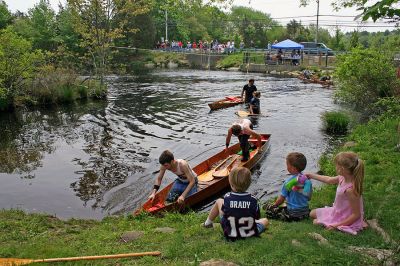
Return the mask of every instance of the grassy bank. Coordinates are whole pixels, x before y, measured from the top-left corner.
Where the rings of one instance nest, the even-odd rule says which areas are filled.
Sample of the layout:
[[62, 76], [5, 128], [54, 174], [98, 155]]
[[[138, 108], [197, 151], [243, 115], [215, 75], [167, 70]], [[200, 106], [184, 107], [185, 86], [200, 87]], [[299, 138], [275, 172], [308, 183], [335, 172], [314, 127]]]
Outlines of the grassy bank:
[[[370, 228], [354, 236], [335, 231], [328, 231], [312, 224], [310, 220], [296, 223], [287, 223], [272, 221], [270, 229], [259, 238], [254, 238], [243, 241], [226, 242], [219, 227], [212, 229], [204, 229], [200, 226], [207, 214], [168, 214], [162, 218], [144, 216], [136, 217], [108, 217], [101, 221], [76, 220], [62, 221], [52, 217], [34, 214], [28, 215], [20, 211], [0, 211], [0, 257], [43, 258], [135, 252], [160, 250], [163, 258], [155, 257], [89, 262], [88, 265], [134, 265], [138, 264], [159, 265], [194, 265], [213, 258], [234, 262], [240, 265], [303, 265], [307, 264], [338, 265], [376, 265], [382, 263], [376, 259], [349, 250], [349, 246], [396, 250], [396, 244], [386, 242], [380, 234]], [[364, 199], [367, 219], [377, 219], [382, 228], [399, 244], [400, 238], [400, 224], [397, 216], [400, 211], [399, 197], [400, 191], [400, 152], [394, 149], [398, 142], [397, 127], [399, 119], [392, 118], [360, 126], [349, 136], [349, 140], [354, 141], [355, 146], [348, 148], [339, 148], [356, 151], [366, 162], [366, 171]], [[313, 208], [327, 205], [333, 202], [336, 186], [327, 186], [314, 193], [311, 204]], [[121, 235], [127, 231], [143, 231], [142, 237], [130, 242], [121, 241]], [[324, 156], [321, 161], [322, 170], [328, 174], [333, 174], [333, 168], [329, 156]], [[158, 227], [171, 227], [177, 231], [170, 233], [156, 232]], [[327, 239], [326, 245], [312, 237], [311, 233], [317, 233]], [[400, 260], [397, 254], [393, 259], [399, 264]]]

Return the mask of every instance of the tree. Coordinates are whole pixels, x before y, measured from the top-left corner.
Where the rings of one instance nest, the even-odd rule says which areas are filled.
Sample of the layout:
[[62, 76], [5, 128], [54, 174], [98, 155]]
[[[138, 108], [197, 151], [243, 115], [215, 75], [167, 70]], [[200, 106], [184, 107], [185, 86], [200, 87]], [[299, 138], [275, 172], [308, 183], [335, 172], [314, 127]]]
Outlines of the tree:
[[310, 36], [310, 31], [304, 27], [301, 23], [301, 22], [302, 21], [298, 22], [295, 20], [291, 20], [286, 26], [287, 33], [289, 38], [295, 41], [299, 42], [309, 40]]
[[12, 16], [10, 10], [9, 12], [7, 4], [3, 1], [0, 1], [0, 29], [6, 28], [10, 23], [11, 25], [12, 20]]
[[242, 36], [246, 47], [250, 47], [252, 42], [258, 47], [266, 47], [268, 42], [274, 40], [266, 33], [274, 27], [278, 26], [276, 22], [271, 19], [270, 15], [264, 13], [260, 11], [255, 10], [251, 8], [234, 6], [231, 10], [230, 19], [240, 35]]
[[359, 46], [359, 35], [358, 31], [356, 31], [354, 30], [351, 35], [350, 41], [349, 45], [351, 46], [348, 48], [352, 49], [350, 48], [355, 48]]
[[[83, 40], [81, 44], [86, 48], [92, 59], [93, 68], [96, 76], [100, 78], [101, 87], [104, 83], [104, 79], [109, 59], [110, 51], [110, 47], [115, 39], [123, 37], [123, 30], [130, 17], [144, 14], [149, 11], [148, 1], [144, 0], [67, 0], [68, 5], [71, 9], [72, 16], [75, 30], [81, 35]], [[129, 32], [136, 32], [137, 28], [132, 28]], [[115, 20], [116, 16], [119, 17], [118, 21]]]
[[[363, 21], [365, 21], [371, 18], [375, 21], [379, 19], [390, 19], [396, 21], [400, 21], [400, 17], [399, 0], [384, 0], [378, 1], [374, 4], [370, 5], [370, 2], [366, 0], [336, 0], [333, 4], [333, 8], [337, 9], [356, 6], [362, 12], [361, 16]], [[310, 0], [300, 0], [301, 5], [306, 6]]]
[[39, 50], [33, 51], [31, 43], [9, 30], [4, 30], [0, 32], [0, 78], [1, 82], [0, 87], [7, 89], [7, 95], [9, 98], [13, 98], [21, 87], [23, 80], [32, 76], [37, 66], [43, 62], [44, 58], [43, 54]]
[[56, 40], [56, 24], [55, 13], [50, 4], [48, 0], [40, 0], [38, 4], [28, 11], [29, 16], [30, 20], [29, 21], [31, 28], [31, 38], [34, 49], [38, 49], [47, 50], [51, 51], [56, 49], [57, 45]]

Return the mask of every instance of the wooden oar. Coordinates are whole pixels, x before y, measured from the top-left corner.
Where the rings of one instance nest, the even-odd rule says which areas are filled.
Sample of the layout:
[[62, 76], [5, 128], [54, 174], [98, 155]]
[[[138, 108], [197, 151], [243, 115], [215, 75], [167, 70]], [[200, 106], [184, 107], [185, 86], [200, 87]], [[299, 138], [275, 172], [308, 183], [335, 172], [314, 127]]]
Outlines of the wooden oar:
[[238, 111], [234, 113], [240, 117], [250, 117], [248, 116], [253, 117], [269, 117], [269, 115], [267, 114], [250, 114], [250, 112], [241, 110]]
[[204, 173], [199, 176], [198, 175], [198, 180], [201, 181], [206, 182], [210, 181], [214, 179], [213, 174], [217, 168], [221, 167], [225, 162], [233, 156], [234, 155], [230, 155], [226, 158], [219, 164], [213, 169], [212, 169], [209, 171]]
[[227, 166], [220, 170], [216, 171], [213, 172], [213, 177], [218, 178], [223, 178], [228, 176], [230, 172], [231, 169], [230, 169], [232, 165], [236, 162], [236, 160], [239, 156], [240, 155], [236, 155], [232, 157], [234, 158], [233, 159]]
[[89, 256], [73, 257], [60, 258], [40, 259], [31, 259], [9, 258], [0, 258], [0, 265], [3, 266], [12, 266], [23, 265], [40, 262], [54, 262], [71, 261], [86, 260], [109, 259], [124, 258], [129, 257], [152, 256], [160, 256], [162, 252], [156, 251], [152, 252], [130, 253], [110, 255]]

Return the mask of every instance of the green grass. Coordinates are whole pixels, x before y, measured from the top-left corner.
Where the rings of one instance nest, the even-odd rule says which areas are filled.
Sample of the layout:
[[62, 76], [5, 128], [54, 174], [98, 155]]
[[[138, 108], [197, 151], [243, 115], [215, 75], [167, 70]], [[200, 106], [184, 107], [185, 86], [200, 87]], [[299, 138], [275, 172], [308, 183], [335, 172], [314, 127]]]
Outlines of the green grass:
[[322, 117], [323, 122], [324, 126], [324, 130], [328, 133], [337, 134], [344, 134], [347, 132], [350, 121], [350, 120], [349, 116], [342, 112], [334, 111], [330, 111], [332, 112], [325, 112]]
[[[234, 262], [241, 265], [378, 265], [380, 262], [357, 253], [350, 252], [348, 246], [394, 249], [395, 245], [385, 243], [382, 237], [372, 229], [367, 229], [355, 236], [335, 231], [328, 231], [319, 226], [314, 226], [310, 220], [294, 223], [271, 221], [271, 227], [259, 238], [253, 238], [232, 243], [225, 241], [220, 228], [204, 229], [199, 225], [206, 219], [206, 214], [189, 213], [185, 215], [170, 213], [161, 218], [143, 215], [136, 217], [107, 217], [101, 221], [77, 220], [62, 221], [45, 215], [29, 214], [16, 210], [0, 211], [0, 257], [41, 258], [109, 254], [160, 250], [163, 258], [153, 257], [146, 257], [135, 259], [107, 260], [102, 261], [58, 264], [62, 265], [197, 265], [201, 262], [214, 258]], [[400, 223], [398, 217], [400, 210], [399, 198], [400, 192], [400, 153], [394, 149], [398, 139], [396, 129], [399, 118], [391, 118], [358, 126], [348, 138], [358, 144], [351, 149], [359, 154], [366, 163], [366, 170], [364, 199], [365, 207], [365, 217], [369, 219], [376, 218], [384, 230], [396, 241], [400, 242]], [[333, 204], [336, 186], [325, 186], [315, 192], [311, 204], [312, 208]], [[124, 232], [133, 230], [143, 231], [144, 235], [139, 239], [126, 243], [120, 241], [120, 237]], [[330, 155], [321, 158], [321, 169], [327, 174], [334, 174], [334, 169]], [[319, 233], [329, 241], [329, 245], [321, 245], [308, 234], [313, 232]], [[177, 230], [173, 233], [157, 233], [153, 230], [158, 227], [171, 227]], [[301, 243], [299, 247], [292, 244], [294, 239]], [[338, 148], [337, 153], [345, 148]], [[397, 254], [397, 264], [400, 259]]]
[[223, 57], [217, 64], [217, 68], [221, 68], [223, 69], [233, 67], [239, 67], [243, 62], [243, 53], [235, 53]]

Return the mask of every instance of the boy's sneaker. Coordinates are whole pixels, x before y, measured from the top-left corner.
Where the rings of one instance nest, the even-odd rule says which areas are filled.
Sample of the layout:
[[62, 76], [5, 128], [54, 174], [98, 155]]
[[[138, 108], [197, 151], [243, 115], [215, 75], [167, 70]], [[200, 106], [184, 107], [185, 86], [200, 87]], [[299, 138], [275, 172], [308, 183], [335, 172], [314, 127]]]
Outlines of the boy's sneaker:
[[207, 225], [204, 223], [202, 223], [202, 227], [209, 229], [214, 227], [214, 224], [212, 223]]

